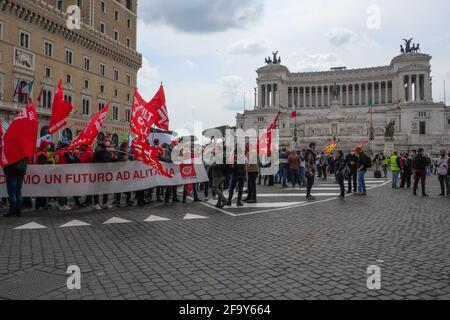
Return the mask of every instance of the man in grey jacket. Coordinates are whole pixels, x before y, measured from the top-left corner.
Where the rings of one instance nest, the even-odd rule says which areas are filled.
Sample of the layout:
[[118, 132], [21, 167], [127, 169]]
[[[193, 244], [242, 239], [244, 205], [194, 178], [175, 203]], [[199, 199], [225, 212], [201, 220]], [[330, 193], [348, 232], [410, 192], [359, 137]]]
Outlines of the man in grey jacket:
[[441, 150], [440, 157], [437, 161], [437, 173], [441, 188], [441, 192], [440, 196], [445, 197], [445, 196], [449, 197], [450, 195], [450, 185], [448, 177], [449, 163], [449, 158], [447, 154], [446, 150]]

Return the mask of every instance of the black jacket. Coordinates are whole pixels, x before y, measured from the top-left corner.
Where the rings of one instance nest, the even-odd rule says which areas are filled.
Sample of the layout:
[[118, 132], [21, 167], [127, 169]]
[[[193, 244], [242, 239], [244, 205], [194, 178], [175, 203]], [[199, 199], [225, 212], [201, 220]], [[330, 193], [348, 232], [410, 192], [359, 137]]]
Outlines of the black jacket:
[[[348, 154], [345, 160], [351, 171], [357, 171], [358, 167], [358, 163], [359, 161], [358, 156], [352, 154]], [[352, 166], [352, 162], [354, 163]]]
[[244, 164], [235, 164], [233, 165], [233, 169], [232, 171], [233, 177], [238, 178], [245, 178], [246, 174], [246, 168]]
[[212, 179], [220, 178], [224, 178], [226, 175], [226, 165], [220, 164], [214, 164], [210, 166], [211, 175]]
[[104, 147], [100, 146], [99, 147], [94, 153], [93, 162], [96, 163], [109, 163], [113, 162], [113, 157], [112, 153], [107, 151]]
[[414, 158], [413, 163], [413, 169], [416, 170], [426, 170], [426, 168], [429, 164], [429, 162], [427, 158], [425, 156], [421, 155], [418, 155]]
[[27, 168], [28, 164], [28, 158], [24, 158], [24, 159], [4, 168], [3, 168], [5, 176], [8, 177], [18, 177], [26, 175]]

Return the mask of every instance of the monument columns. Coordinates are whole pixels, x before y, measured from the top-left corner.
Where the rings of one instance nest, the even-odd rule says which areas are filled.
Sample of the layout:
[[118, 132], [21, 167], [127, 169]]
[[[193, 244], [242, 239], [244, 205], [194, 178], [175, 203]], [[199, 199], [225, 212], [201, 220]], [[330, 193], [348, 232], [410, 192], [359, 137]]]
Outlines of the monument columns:
[[412, 96], [412, 77], [410, 74], [408, 77], [408, 97], [407, 101], [409, 102], [413, 101]]
[[389, 102], [389, 81], [386, 81], [385, 84], [385, 104], [388, 104]]
[[362, 84], [360, 83], [358, 84], [359, 98], [359, 105], [363, 105], [362, 100]]
[[306, 87], [303, 87], [303, 107], [305, 108], [307, 107], [306, 100]]
[[382, 104], [382, 82], [378, 82], [378, 104]]
[[376, 104], [375, 103], [375, 82], [372, 82], [371, 97], [372, 95], [372, 105]]

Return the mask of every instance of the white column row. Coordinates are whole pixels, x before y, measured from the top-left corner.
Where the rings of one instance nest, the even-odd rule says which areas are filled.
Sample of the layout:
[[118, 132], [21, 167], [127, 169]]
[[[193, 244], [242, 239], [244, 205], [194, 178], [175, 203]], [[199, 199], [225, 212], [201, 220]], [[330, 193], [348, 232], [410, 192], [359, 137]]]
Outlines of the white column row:
[[400, 87], [403, 92], [401, 94], [401, 98], [402, 102], [428, 101], [431, 100], [430, 88], [431, 88], [429, 75], [425, 74], [411, 74], [403, 77]]
[[[393, 81], [378, 81], [380, 82], [375, 82], [352, 84], [341, 84], [337, 85], [340, 93], [339, 98], [340, 104], [344, 106], [356, 106], [369, 105], [370, 101], [375, 105], [392, 103], [393, 97]], [[327, 107], [331, 105], [332, 96], [331, 95], [332, 86], [303, 86], [301, 87], [289, 87], [288, 92], [288, 107], [296, 106], [302, 108], [306, 107], [308, 108]]]

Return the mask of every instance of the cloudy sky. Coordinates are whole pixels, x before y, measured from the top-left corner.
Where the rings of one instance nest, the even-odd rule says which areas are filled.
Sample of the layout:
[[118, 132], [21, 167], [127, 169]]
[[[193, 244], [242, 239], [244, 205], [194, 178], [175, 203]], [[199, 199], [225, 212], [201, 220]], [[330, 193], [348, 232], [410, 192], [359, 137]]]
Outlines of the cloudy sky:
[[205, 128], [226, 124], [235, 125], [235, 114], [244, 110], [244, 92], [248, 109], [254, 106], [255, 70], [264, 64], [264, 58], [270, 55], [272, 51], [279, 51], [283, 63], [292, 71], [312, 71], [327, 70], [333, 66], [345, 66], [351, 68], [388, 65], [393, 57], [397, 55], [403, 38], [413, 38], [421, 44], [422, 52], [432, 54], [434, 97], [435, 101], [444, 101], [443, 81], [447, 80], [447, 94], [450, 95], [450, 25], [448, 15], [450, 11], [450, 0], [430, 0], [426, 3], [421, 0], [370, 0], [313, 0], [279, 0], [275, 1], [255, 0], [140, 0], [138, 7], [138, 49], [144, 56], [143, 67], [139, 74], [138, 85], [144, 97], [150, 100], [162, 80], [165, 85], [172, 129], [182, 133], [192, 129], [194, 121], [201, 120]]

